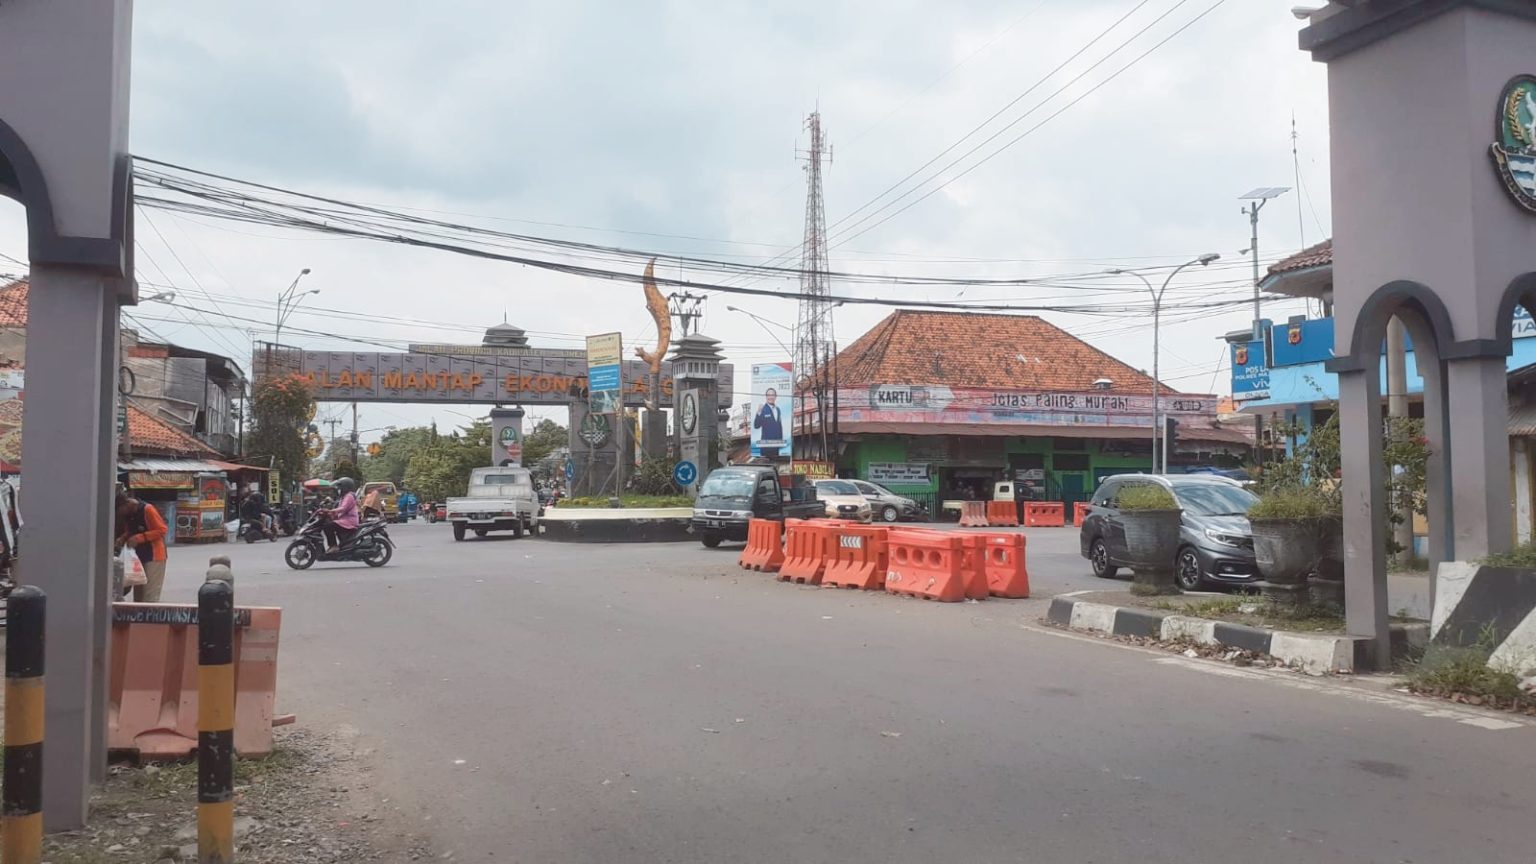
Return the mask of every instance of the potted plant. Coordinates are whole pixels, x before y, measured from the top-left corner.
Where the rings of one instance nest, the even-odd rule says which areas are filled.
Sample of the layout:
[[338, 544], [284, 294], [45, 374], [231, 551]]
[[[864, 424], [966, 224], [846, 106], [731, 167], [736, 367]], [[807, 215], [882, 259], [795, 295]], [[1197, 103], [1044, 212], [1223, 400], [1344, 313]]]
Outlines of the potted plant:
[[1131, 485], [1119, 493], [1117, 505], [1124, 530], [1126, 551], [1134, 576], [1131, 591], [1139, 595], [1180, 594], [1174, 579], [1174, 569], [1179, 543], [1182, 512], [1170, 491], [1161, 485], [1145, 483]]
[[1330, 526], [1339, 516], [1328, 495], [1315, 486], [1283, 486], [1264, 490], [1248, 514], [1252, 529], [1257, 567], [1263, 579], [1259, 584], [1265, 596], [1278, 605], [1295, 607], [1308, 605], [1308, 578], [1317, 572], [1324, 556], [1325, 540], [1331, 532]]

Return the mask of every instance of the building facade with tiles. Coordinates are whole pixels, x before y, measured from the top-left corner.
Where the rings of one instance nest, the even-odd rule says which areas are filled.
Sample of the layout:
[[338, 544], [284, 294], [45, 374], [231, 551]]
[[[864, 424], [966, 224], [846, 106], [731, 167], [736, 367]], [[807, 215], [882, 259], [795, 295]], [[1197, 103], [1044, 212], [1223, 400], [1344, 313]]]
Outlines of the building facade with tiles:
[[[994, 482], [1014, 479], [1034, 498], [1071, 503], [1086, 500], [1105, 475], [1151, 470], [1152, 378], [1037, 316], [897, 310], [837, 354], [829, 372], [835, 383], [828, 425], [832, 467], [839, 476], [862, 478], [927, 501], [934, 510], [941, 501], [991, 497]], [[1251, 433], [1241, 424], [1226, 426], [1217, 417], [1217, 396], [1173, 392], [1164, 385], [1158, 399], [1163, 414], [1179, 422], [1169, 470], [1239, 466], [1251, 450]], [[796, 460], [822, 461], [815, 399], [806, 393], [796, 412]]]

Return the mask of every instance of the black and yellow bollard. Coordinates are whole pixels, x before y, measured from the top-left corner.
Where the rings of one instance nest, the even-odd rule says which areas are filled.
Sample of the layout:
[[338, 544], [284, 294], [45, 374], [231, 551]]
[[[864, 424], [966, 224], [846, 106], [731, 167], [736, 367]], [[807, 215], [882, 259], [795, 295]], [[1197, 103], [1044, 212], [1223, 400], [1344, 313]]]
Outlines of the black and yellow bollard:
[[234, 859], [234, 796], [233, 792], [235, 689], [233, 656], [234, 602], [232, 585], [222, 581], [207, 581], [198, 591], [199, 686], [198, 791], [198, 864], [230, 864]]
[[44, 644], [46, 601], [44, 593], [36, 587], [23, 586], [15, 589], [8, 599], [6, 649], [3, 795], [3, 841], [0, 845], [0, 859], [7, 864], [38, 864], [41, 860], [43, 829], [42, 802], [44, 715]]

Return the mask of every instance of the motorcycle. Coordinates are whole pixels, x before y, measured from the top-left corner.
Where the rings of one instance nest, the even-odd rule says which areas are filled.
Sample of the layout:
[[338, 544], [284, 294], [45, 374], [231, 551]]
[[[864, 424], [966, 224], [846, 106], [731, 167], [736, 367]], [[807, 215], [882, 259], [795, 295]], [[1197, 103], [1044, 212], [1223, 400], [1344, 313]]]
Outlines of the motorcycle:
[[297, 509], [293, 503], [287, 503], [280, 506], [277, 511], [276, 525], [281, 534], [286, 537], [294, 535], [298, 531]]
[[274, 541], [278, 538], [275, 533], [268, 533], [259, 519], [247, 519], [240, 522], [239, 537], [248, 544], [263, 540]]
[[292, 541], [285, 551], [284, 557], [286, 565], [295, 570], [306, 570], [316, 562], [344, 562], [361, 561], [371, 567], [382, 567], [390, 561], [393, 553], [393, 543], [387, 532], [387, 525], [381, 518], [362, 521], [354, 535], [334, 552], [327, 552], [323, 526], [329, 517], [318, 511], [301, 526], [297, 538]]

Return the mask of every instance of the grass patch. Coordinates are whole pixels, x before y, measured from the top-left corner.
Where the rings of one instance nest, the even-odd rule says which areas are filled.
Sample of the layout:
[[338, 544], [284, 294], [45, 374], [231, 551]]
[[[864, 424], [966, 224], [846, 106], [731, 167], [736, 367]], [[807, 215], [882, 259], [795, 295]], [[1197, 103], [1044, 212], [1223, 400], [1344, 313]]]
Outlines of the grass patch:
[[1207, 598], [1186, 602], [1167, 600], [1150, 601], [1150, 608], [1191, 616], [1272, 629], [1313, 632], [1334, 631], [1343, 632], [1345, 624], [1343, 616], [1327, 610], [1309, 606], [1291, 607], [1273, 603], [1262, 597], [1247, 595]]
[[[627, 495], [622, 498], [622, 506], [626, 508], [646, 508], [693, 507], [693, 499], [685, 495]], [[570, 508], [610, 508], [610, 499], [606, 497], [574, 497], [561, 500], [556, 509]]]
[[1520, 687], [1520, 677], [1511, 669], [1489, 664], [1491, 654], [1498, 641], [1497, 634], [1491, 625], [1484, 628], [1476, 644], [1469, 647], [1432, 646], [1416, 658], [1406, 661], [1402, 667], [1407, 688], [1420, 694], [1439, 697], [1466, 704], [1479, 705], [1536, 714], [1536, 694], [1525, 692]]
[[1479, 563], [1490, 566], [1524, 569], [1536, 569], [1536, 542], [1530, 542], [1519, 546], [1507, 552], [1490, 555], [1480, 559]]

